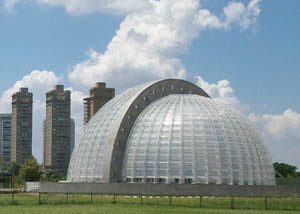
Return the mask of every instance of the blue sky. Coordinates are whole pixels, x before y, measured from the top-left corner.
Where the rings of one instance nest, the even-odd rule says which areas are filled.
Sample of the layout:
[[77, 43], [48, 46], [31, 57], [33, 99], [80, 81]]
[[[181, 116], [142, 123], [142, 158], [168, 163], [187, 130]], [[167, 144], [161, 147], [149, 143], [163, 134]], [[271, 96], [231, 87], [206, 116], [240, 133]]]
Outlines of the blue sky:
[[[0, 64], [1, 78], [0, 91], [1, 95], [0, 110], [10, 112], [9, 95], [21, 85], [31, 86], [36, 100], [35, 130], [34, 141], [34, 153], [41, 162], [42, 139], [40, 119], [44, 117], [44, 93], [57, 83], [64, 84], [73, 91], [73, 116], [76, 120], [78, 133], [82, 128], [82, 98], [88, 93], [88, 89], [94, 85], [94, 81], [107, 81], [109, 87], [115, 87], [120, 91], [133, 85], [155, 79], [170, 77], [184, 78], [197, 84], [209, 92], [213, 97], [242, 111], [255, 122], [271, 151], [274, 161], [284, 161], [300, 167], [300, 101], [299, 97], [300, 87], [300, 4], [298, 0], [271, 0], [242, 0], [234, 2], [234, 7], [228, 7], [232, 2], [225, 0], [205, 0], [199, 1], [189, 0], [183, 5], [176, 5], [174, 0], [165, 0], [169, 6], [160, 6], [164, 0], [155, 2], [154, 7], [163, 9], [152, 10], [148, 3], [153, 0], [127, 1], [134, 6], [126, 8], [119, 0], [113, 0], [117, 6], [109, 7], [102, 0], [78, 1], [77, 5], [68, 5], [67, 1], [37, 0], [19, 1], [1, 0], [0, 19]], [[197, 15], [199, 10], [210, 10], [210, 18], [215, 15], [213, 21], [194, 21], [188, 14]], [[166, 18], [167, 10], [175, 5], [175, 10], [169, 13], [176, 17], [183, 11], [186, 16], [178, 21]], [[170, 24], [177, 33], [171, 35], [167, 27], [160, 28], [160, 22]], [[144, 41], [153, 39], [153, 43], [142, 45]], [[251, 1], [256, 7], [249, 8]], [[228, 8], [228, 14], [224, 13], [224, 8]], [[91, 77], [83, 82], [83, 77]], [[135, 2], [144, 2], [139, 5]], [[33, 76], [32, 71], [37, 71]], [[77, 133], [77, 139], [81, 134]], [[240, 3], [244, 5], [245, 11]], [[195, 78], [200, 76], [201, 80]]]

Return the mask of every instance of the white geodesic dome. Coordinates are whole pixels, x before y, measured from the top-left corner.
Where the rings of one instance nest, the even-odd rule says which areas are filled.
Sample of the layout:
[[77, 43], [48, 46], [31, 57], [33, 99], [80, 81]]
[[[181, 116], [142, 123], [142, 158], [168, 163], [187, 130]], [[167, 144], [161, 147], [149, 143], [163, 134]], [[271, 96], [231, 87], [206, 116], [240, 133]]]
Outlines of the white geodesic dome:
[[158, 183], [201, 183], [262, 185], [267, 184], [274, 184], [274, 171], [270, 155], [262, 140], [249, 120], [244, 116], [214, 101], [201, 89], [193, 84], [186, 81], [174, 79], [169, 79], [142, 84], [123, 92], [104, 105], [91, 119], [84, 129], [81, 141], [76, 147], [71, 158], [68, 174], [68, 180], [72, 182], [129, 182]]

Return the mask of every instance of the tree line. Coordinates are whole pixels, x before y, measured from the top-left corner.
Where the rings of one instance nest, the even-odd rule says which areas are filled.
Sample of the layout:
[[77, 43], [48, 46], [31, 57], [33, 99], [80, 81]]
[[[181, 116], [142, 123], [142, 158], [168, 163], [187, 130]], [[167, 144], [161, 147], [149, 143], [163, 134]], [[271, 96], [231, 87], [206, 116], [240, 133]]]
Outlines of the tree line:
[[1, 167], [2, 172], [8, 172], [14, 179], [14, 187], [23, 187], [25, 184], [25, 182], [33, 182], [37, 181], [46, 182], [57, 182], [62, 180], [66, 180], [66, 177], [61, 175], [59, 172], [55, 171], [52, 170], [45, 173], [43, 173], [41, 164], [39, 164], [35, 158], [30, 159], [26, 160], [24, 164], [20, 165], [14, 162], [12, 163], [8, 163], [2, 162]]

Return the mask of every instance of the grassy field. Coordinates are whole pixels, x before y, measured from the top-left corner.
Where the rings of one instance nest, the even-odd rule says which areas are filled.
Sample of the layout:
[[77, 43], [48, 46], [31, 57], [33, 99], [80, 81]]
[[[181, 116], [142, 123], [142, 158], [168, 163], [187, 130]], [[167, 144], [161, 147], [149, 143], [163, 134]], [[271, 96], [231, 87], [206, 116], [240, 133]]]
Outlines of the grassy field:
[[95, 214], [93, 213], [102, 214], [186, 214], [200, 213], [203, 214], [295, 214], [300, 212], [298, 211], [278, 211], [270, 210], [272, 211], [258, 210], [240, 210], [204, 208], [200, 209], [200, 208], [185, 207], [169, 206], [138, 205], [120, 204], [83, 204], [79, 205], [77, 204], [69, 205], [25, 205], [11, 206], [5, 205], [0, 207], [0, 213], [19, 214], [58, 214]]
[[[180, 214], [187, 213], [205, 213], [229, 214], [233, 213], [246, 214], [265, 214], [300, 213], [300, 199], [267, 199], [267, 205], [268, 210], [265, 210], [265, 198], [234, 198], [233, 203], [233, 209], [231, 209], [232, 203], [231, 198], [203, 197], [201, 203], [199, 197], [172, 197], [172, 200], [168, 197], [143, 197], [142, 201], [140, 196], [131, 197], [123, 196], [114, 196], [84, 195], [64, 195], [42, 194], [39, 201], [39, 194], [18, 194], [16, 195], [0, 195], [0, 213], [8, 213], [12, 214], [19, 213], [26, 214], [39, 213], [48, 214], [61, 213], [65, 214], [74, 213], [119, 213], [123, 214], [132, 213], [176, 213]], [[200, 210], [200, 203], [202, 208]]]

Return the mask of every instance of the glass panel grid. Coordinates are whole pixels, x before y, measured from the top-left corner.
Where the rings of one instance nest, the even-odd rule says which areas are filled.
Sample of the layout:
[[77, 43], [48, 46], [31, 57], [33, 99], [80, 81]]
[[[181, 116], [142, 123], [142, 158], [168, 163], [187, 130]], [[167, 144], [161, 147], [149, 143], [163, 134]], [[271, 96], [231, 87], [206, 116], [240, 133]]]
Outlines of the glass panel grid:
[[[129, 177], [137, 177], [142, 176], [147, 181], [147, 171], [151, 169], [154, 173], [150, 176], [155, 178], [155, 181], [163, 178], [165, 182], [170, 183], [176, 182], [184, 183], [187, 178], [191, 178], [193, 183], [242, 184], [252, 185], [253, 184], [274, 184], [274, 173], [271, 158], [266, 147], [263, 144], [261, 139], [248, 119], [244, 116], [216, 103], [214, 100], [196, 95], [171, 95], [162, 98], [148, 106], [139, 116], [135, 124], [130, 133], [128, 140], [125, 157], [138, 155], [152, 156], [151, 165], [147, 165], [149, 162], [149, 158], [144, 158], [144, 168], [138, 168], [144, 171], [137, 174], [126, 174], [126, 168], [138, 160], [125, 158], [123, 164], [123, 170], [122, 174], [124, 182]], [[141, 154], [138, 150], [131, 149], [139, 146], [132, 143], [137, 138], [144, 133], [147, 133], [149, 141], [145, 144], [148, 152], [151, 145], [152, 151], [157, 151], [150, 154], [146, 152]], [[159, 137], [155, 138], [151, 137], [155, 130], [155, 134], [159, 133]]]

